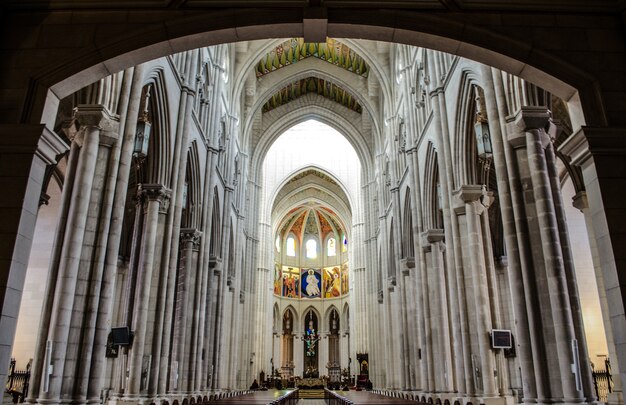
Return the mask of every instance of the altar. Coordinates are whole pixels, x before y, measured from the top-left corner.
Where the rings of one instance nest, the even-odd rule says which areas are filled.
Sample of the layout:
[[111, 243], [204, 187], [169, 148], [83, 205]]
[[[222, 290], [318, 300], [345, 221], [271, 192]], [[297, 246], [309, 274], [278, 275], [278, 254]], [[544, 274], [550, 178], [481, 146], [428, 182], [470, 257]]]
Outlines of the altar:
[[303, 389], [317, 389], [324, 388], [325, 384], [324, 380], [321, 378], [304, 378], [299, 380], [297, 384], [298, 388]]

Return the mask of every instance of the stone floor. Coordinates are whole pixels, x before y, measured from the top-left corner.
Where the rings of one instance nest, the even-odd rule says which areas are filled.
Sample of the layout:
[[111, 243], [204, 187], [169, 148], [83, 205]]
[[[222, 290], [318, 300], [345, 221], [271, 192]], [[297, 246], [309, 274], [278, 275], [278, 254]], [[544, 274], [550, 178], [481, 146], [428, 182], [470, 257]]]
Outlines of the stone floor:
[[325, 405], [325, 404], [324, 400], [320, 399], [300, 399], [297, 404], [300, 405]]

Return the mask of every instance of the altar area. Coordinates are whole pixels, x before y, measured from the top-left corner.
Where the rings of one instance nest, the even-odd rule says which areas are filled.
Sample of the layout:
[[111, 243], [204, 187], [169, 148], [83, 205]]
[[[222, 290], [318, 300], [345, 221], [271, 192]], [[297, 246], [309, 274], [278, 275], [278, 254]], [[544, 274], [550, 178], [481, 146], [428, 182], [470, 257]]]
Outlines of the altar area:
[[296, 379], [297, 384], [297, 388], [304, 389], [317, 389], [324, 388], [326, 384], [326, 383], [325, 379], [319, 378], [305, 378], [301, 379]]

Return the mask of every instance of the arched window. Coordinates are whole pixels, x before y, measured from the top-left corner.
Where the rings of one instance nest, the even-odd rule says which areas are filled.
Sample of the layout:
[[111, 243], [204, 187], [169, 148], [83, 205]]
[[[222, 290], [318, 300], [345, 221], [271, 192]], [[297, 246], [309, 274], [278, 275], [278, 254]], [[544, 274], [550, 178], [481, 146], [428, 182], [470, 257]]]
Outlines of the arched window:
[[275, 243], [275, 247], [277, 252], [280, 253], [281, 250], [280, 245], [280, 236], [277, 236]]
[[287, 256], [289, 256], [294, 257], [296, 254], [296, 250], [295, 239], [291, 236], [287, 238], [286, 252]]
[[309, 239], [306, 243], [306, 257], [312, 259], [316, 258], [317, 256], [317, 244], [316, 240], [312, 239]]
[[327, 242], [327, 256], [331, 257], [332, 256], [336, 256], [336, 243], [335, 238], [329, 238]]
[[345, 234], [343, 234], [342, 237], [342, 252], [347, 252], [347, 250], [348, 242]]

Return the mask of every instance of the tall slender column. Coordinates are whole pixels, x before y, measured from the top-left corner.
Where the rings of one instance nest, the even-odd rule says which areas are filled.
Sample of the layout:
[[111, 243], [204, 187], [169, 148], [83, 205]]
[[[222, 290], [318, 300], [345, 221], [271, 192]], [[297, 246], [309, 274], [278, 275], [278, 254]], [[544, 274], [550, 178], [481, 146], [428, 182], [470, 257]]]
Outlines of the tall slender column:
[[[558, 229], [558, 236], [560, 240], [561, 251], [563, 258], [564, 270], [568, 295], [570, 304], [574, 334], [578, 344], [579, 358], [584, 360], [589, 359], [589, 355], [583, 323], [582, 310], [574, 266], [574, 260], [571, 249], [562, 197], [560, 180], [558, 172], [554, 145], [550, 142], [545, 151], [545, 156], [555, 213], [555, 219]], [[593, 384], [592, 367], [583, 365], [580, 368], [583, 395], [588, 401], [592, 401], [596, 400], [595, 388]], [[557, 134], [551, 134], [556, 138]]]
[[[100, 402], [101, 378], [104, 366], [104, 346], [111, 314], [110, 312], [111, 286], [104, 271], [106, 252], [109, 234], [110, 220], [114, 190], [114, 179], [107, 179], [107, 175], [118, 165], [119, 135], [119, 118], [112, 115], [102, 106], [90, 106], [80, 105], [75, 116], [81, 126], [97, 126], [99, 130], [99, 143], [88, 215], [83, 243], [83, 253], [81, 259], [82, 271], [90, 270], [91, 275], [89, 279], [84, 281], [80, 290], [84, 291], [84, 316], [81, 331], [81, 351], [77, 375], [75, 384], [81, 388], [74, 391], [75, 401]], [[98, 339], [101, 344], [97, 346], [93, 343]], [[105, 325], [98, 325], [98, 319]], [[94, 349], [98, 355], [94, 356]]]
[[[428, 268], [431, 263], [429, 260], [432, 248], [430, 243], [421, 242], [421, 254], [423, 258], [423, 265], [420, 272], [420, 281], [422, 301], [422, 307], [420, 308], [423, 318], [424, 340], [420, 349], [422, 366], [421, 371], [422, 380], [421, 389], [427, 392], [431, 392], [435, 390], [435, 371], [434, 362], [435, 340], [433, 322], [437, 322], [433, 318], [431, 306], [432, 302], [429, 298]], [[424, 239], [425, 234], [422, 234], [422, 239]]]
[[291, 347], [293, 348], [294, 370], [294, 375], [299, 376], [303, 376], [304, 368], [304, 342], [301, 338], [303, 337], [303, 332], [298, 331], [293, 333], [293, 344]]
[[149, 359], [144, 359], [145, 346], [148, 324], [148, 315], [150, 300], [151, 285], [153, 277], [153, 263], [155, 258], [157, 238], [157, 232], [159, 212], [169, 206], [170, 190], [161, 185], [153, 184], [143, 184], [140, 188], [140, 196], [146, 200], [145, 209], [145, 218], [143, 234], [143, 240], [139, 265], [139, 273], [138, 284], [139, 288], [134, 307], [133, 330], [135, 334], [133, 344], [129, 352], [130, 357], [129, 364], [128, 391], [124, 394], [128, 397], [138, 397], [141, 391], [147, 389], [146, 379], [150, 372]]
[[480, 218], [484, 213], [486, 208], [482, 200], [485, 195], [484, 186], [476, 186], [469, 185], [461, 187], [457, 194], [463, 205], [457, 207], [457, 215], [464, 215], [466, 230], [465, 238], [466, 254], [469, 258], [469, 264], [468, 268], [469, 276], [468, 284], [465, 289], [471, 289], [475, 304], [474, 315], [480, 358], [480, 375], [475, 377], [482, 379], [482, 396], [491, 397], [497, 395], [494, 375], [495, 367], [495, 359], [490, 345], [489, 334], [492, 329], [492, 311], [489, 294], [483, 243], [484, 244]]
[[485, 99], [493, 149], [494, 167], [498, 183], [498, 194], [503, 222], [504, 235], [507, 248], [508, 270], [512, 302], [515, 320], [515, 333], [516, 349], [522, 382], [523, 403], [535, 403], [538, 395], [533, 359], [533, 342], [530, 331], [531, 323], [533, 319], [533, 306], [527, 307], [528, 286], [524, 284], [525, 280], [523, 270], [528, 264], [528, 246], [524, 241], [529, 239], [522, 219], [524, 216], [522, 198], [520, 194], [522, 189], [515, 167], [514, 151], [510, 144], [503, 141], [507, 132], [504, 121], [496, 117], [505, 117], [508, 113], [505, 96], [505, 91], [501, 71], [483, 66], [483, 80], [485, 80]]
[[[42, 401], [57, 402], [62, 395], [71, 396], [78, 395], [78, 401], [86, 400], [91, 356], [92, 344], [87, 343], [86, 347], [80, 347], [81, 340], [93, 341], [93, 326], [97, 309], [89, 309], [85, 302], [87, 290], [96, 288], [91, 292], [99, 297], [100, 277], [96, 271], [93, 282], [97, 285], [89, 285], [89, 280], [78, 276], [81, 269], [88, 273], [93, 264], [84, 251], [93, 249], [98, 220], [96, 210], [90, 208], [91, 200], [98, 201], [101, 197], [103, 182], [98, 180], [105, 170], [102, 164], [98, 165], [100, 152], [108, 158], [108, 146], [106, 151], [100, 149], [101, 144], [111, 145], [117, 138], [118, 122], [103, 106], [83, 106], [75, 113], [76, 125], [80, 122], [80, 127], [72, 141], [78, 145], [76, 177], [72, 191], [74, 198], [69, 207], [67, 224], [58, 264], [57, 286], [51, 310], [47, 346], [51, 348], [48, 353], [47, 364], [54, 364], [53, 374], [44, 373], [43, 378], [50, 380], [40, 395]], [[86, 363], [76, 364], [80, 360], [76, 354], [67, 356], [69, 344], [80, 346], [79, 350], [87, 350]], [[80, 384], [85, 390], [77, 394], [73, 387], [76, 379], [83, 380]], [[72, 327], [85, 328], [80, 335], [76, 334], [70, 335]], [[85, 311], [94, 313], [85, 317]], [[80, 322], [84, 319], [91, 327]], [[76, 369], [80, 370], [76, 376]]]
[[193, 291], [196, 282], [195, 275], [194, 256], [196, 256], [198, 246], [202, 233], [192, 228], [183, 228], [180, 234], [185, 261], [184, 266], [185, 279], [180, 299], [182, 303], [180, 317], [180, 334], [177, 347], [178, 355], [177, 362], [181, 371], [179, 375], [180, 380], [178, 386], [183, 392], [188, 392], [192, 391], [190, 377], [190, 373], [192, 368], [190, 355], [191, 325], [190, 318], [194, 311], [193, 305], [194, 301]]
[[445, 232], [441, 229], [432, 229], [422, 233], [422, 246], [424, 246], [427, 257], [427, 273], [430, 295], [429, 299], [431, 311], [431, 320], [430, 325], [433, 350], [433, 357], [436, 361], [434, 381], [435, 386], [430, 389], [439, 392], [451, 392], [452, 388], [453, 373], [448, 312], [447, 287], [445, 279], [445, 269], [444, 258], [445, 246], [443, 242]]
[[553, 195], [552, 185], [550, 181], [545, 149], [550, 143], [545, 128], [551, 125], [549, 111], [539, 107], [522, 107], [514, 119], [518, 131], [512, 130], [509, 135], [509, 141], [516, 148], [517, 162], [525, 189], [523, 196], [527, 223], [531, 233], [531, 242], [535, 277], [529, 283], [535, 283], [538, 294], [538, 302], [541, 307], [541, 330], [536, 331], [542, 343], [541, 348], [555, 347], [556, 350], [546, 351], [544, 358], [535, 356], [535, 364], [548, 364], [547, 373], [551, 384], [545, 386], [551, 400], [557, 398], [566, 402], [580, 402], [583, 397], [581, 368], [586, 366], [588, 360], [579, 358], [579, 345], [576, 338], [564, 261], [562, 243], [568, 243], [560, 239]]

